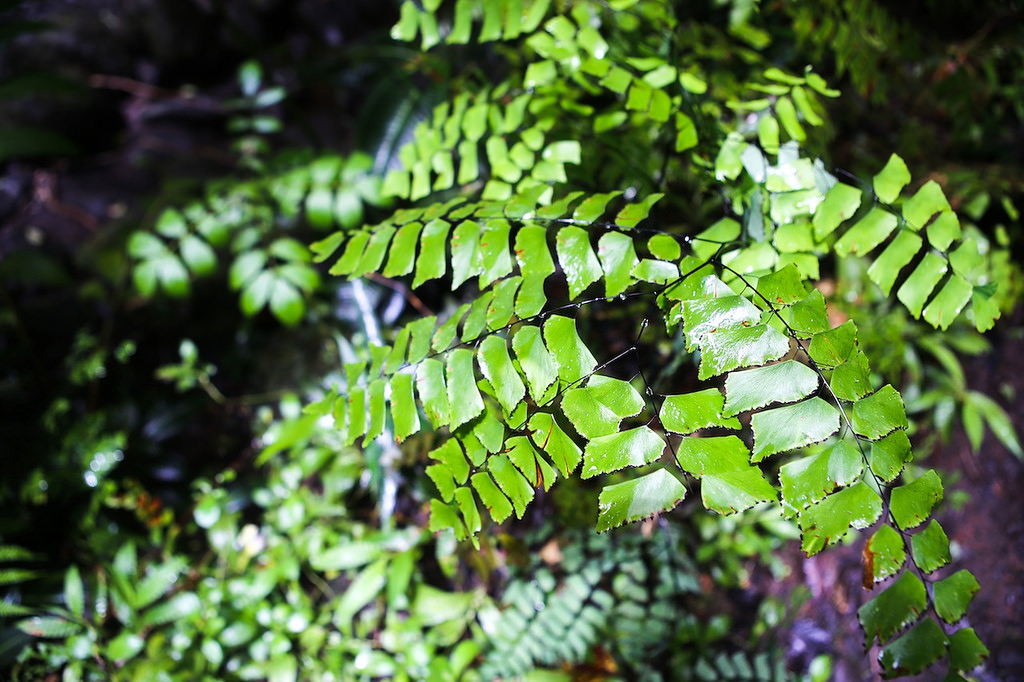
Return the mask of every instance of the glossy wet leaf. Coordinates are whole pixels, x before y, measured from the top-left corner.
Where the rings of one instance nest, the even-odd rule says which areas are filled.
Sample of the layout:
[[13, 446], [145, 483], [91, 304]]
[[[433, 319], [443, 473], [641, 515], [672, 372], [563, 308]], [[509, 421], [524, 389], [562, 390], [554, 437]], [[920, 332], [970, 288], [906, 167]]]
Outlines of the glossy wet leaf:
[[858, 349], [853, 354], [851, 358], [834, 369], [829, 380], [829, 385], [837, 398], [850, 402], [860, 400], [872, 392], [871, 374], [866, 355]]
[[912, 553], [915, 564], [926, 573], [930, 573], [948, 564], [951, 560], [949, 541], [945, 532], [937, 521], [933, 520], [926, 528], [914, 534], [911, 538]]
[[729, 416], [763, 407], [774, 402], [787, 403], [805, 398], [818, 388], [819, 380], [818, 374], [805, 365], [794, 360], [790, 360], [775, 364], [748, 370], [732, 372], [727, 376], [725, 383], [725, 392], [726, 396], [723, 413]]
[[856, 347], [857, 329], [853, 321], [848, 321], [832, 329], [815, 335], [811, 340], [808, 350], [810, 357], [820, 366], [825, 368], [834, 367], [847, 361]]
[[933, 470], [929, 470], [912, 482], [895, 488], [891, 492], [890, 510], [896, 524], [904, 530], [916, 527], [928, 519], [935, 505], [943, 499], [943, 488], [937, 473]]
[[704, 339], [701, 349], [701, 360], [699, 368], [698, 378], [703, 380], [741, 367], [759, 365], [779, 359], [789, 351], [789, 339], [773, 327], [766, 325], [756, 325], [749, 327], [738, 327], [711, 332]]
[[637, 414], [643, 409], [644, 403], [642, 398], [628, 382], [597, 375], [593, 375], [585, 387], [570, 389], [563, 394], [561, 405], [563, 413], [580, 435], [590, 439], [610, 434], [618, 430], [619, 423], [623, 419]]
[[839, 429], [839, 413], [833, 406], [820, 398], [815, 397], [802, 402], [768, 410], [754, 414], [751, 418], [751, 426], [754, 436], [753, 461], [758, 462], [773, 454], [791, 450], [824, 440]]
[[922, 622], [890, 644], [884, 649], [879, 657], [879, 661], [888, 676], [918, 674], [938, 660], [945, 652], [948, 640], [942, 629], [934, 620], [924, 618]]
[[543, 342], [541, 329], [534, 326], [522, 326], [515, 334], [512, 341], [513, 350], [521, 368], [525, 374], [531, 397], [539, 405], [546, 403], [545, 397], [550, 399], [548, 389], [558, 380], [558, 367], [553, 357]]
[[897, 429], [887, 436], [870, 444], [870, 463], [872, 471], [876, 477], [885, 482], [891, 482], [902, 472], [905, 464], [913, 459], [910, 442], [906, 431], [902, 429]]
[[852, 425], [855, 432], [871, 440], [877, 439], [897, 429], [905, 429], [909, 426], [901, 395], [890, 385], [886, 385], [871, 395], [855, 402], [849, 409], [849, 414]]
[[451, 427], [455, 428], [473, 419], [483, 410], [483, 402], [476, 384], [476, 379], [473, 366], [474, 362], [474, 353], [470, 350], [463, 348], [458, 348], [448, 354], [445, 371], [447, 382], [447, 397], [451, 415]]
[[809, 556], [816, 554], [829, 544], [837, 543], [851, 528], [860, 529], [869, 527], [880, 517], [882, 509], [882, 501], [878, 494], [865, 483], [861, 481], [828, 496], [820, 502], [809, 507], [799, 514], [799, 524], [803, 533], [802, 549]]
[[604, 487], [599, 495], [596, 531], [601, 532], [660, 513], [670, 511], [682, 501], [686, 494], [686, 489], [672, 474], [662, 468], [624, 482]]
[[556, 315], [549, 318], [543, 325], [543, 336], [546, 345], [558, 365], [558, 373], [560, 380], [566, 384], [571, 384], [586, 376], [593, 370], [597, 363], [593, 356], [576, 331], [576, 324], [573, 319]]
[[896, 574], [906, 561], [906, 552], [902, 536], [889, 525], [882, 525], [867, 542], [863, 551], [864, 565], [864, 575], [863, 586], [867, 589], [871, 589], [874, 583], [880, 582]]
[[609, 297], [616, 296], [625, 291], [634, 281], [632, 271], [639, 261], [634, 246], [633, 239], [626, 235], [616, 232], [607, 232], [600, 237], [598, 244], [598, 254], [604, 274], [605, 294]]
[[712, 427], [740, 428], [740, 422], [732, 414], [724, 415], [725, 398], [719, 390], [712, 388], [687, 394], [665, 396], [658, 416], [662, 425], [666, 430], [680, 434], [687, 435], [700, 429]]
[[858, 616], [868, 642], [876, 640], [884, 642], [915, 621], [920, 614], [927, 608], [927, 593], [924, 585], [918, 577], [911, 572], [905, 572], [884, 590], [858, 609]]
[[935, 583], [933, 587], [936, 613], [945, 621], [951, 624], [960, 620], [965, 614], [970, 603], [980, 587], [975, 577], [968, 570], [961, 570]]
[[569, 477], [580, 463], [582, 456], [582, 452], [569, 435], [565, 433], [549, 413], [537, 412], [532, 415], [529, 421], [528, 426], [531, 431], [531, 438], [536, 446], [545, 452], [563, 476]]
[[777, 499], [775, 488], [766, 480], [759, 468], [750, 464], [750, 454], [745, 444], [735, 436], [702, 438], [690, 437], [682, 439], [677, 446], [676, 457], [681, 468], [701, 480], [701, 495], [705, 508], [724, 514], [729, 514], [744, 510], [758, 503]]
[[641, 426], [605, 435], [595, 437], [588, 442], [584, 451], [581, 478], [585, 479], [626, 468], [639, 466], [653, 462], [660, 456], [666, 444], [660, 436], [647, 426]]
[[568, 282], [570, 299], [574, 299], [588, 287], [602, 276], [603, 271], [600, 263], [591, 246], [589, 234], [586, 230], [572, 225], [561, 229], [557, 234], [556, 247], [560, 264]]
[[756, 288], [759, 294], [765, 298], [755, 297], [754, 301], [760, 308], [769, 305], [773, 308], [777, 308], [789, 305], [801, 300], [807, 295], [807, 290], [803, 283], [803, 279], [795, 265], [789, 265], [777, 271], [764, 276], [758, 279]]
[[787, 463], [781, 467], [779, 476], [785, 508], [790, 511], [798, 511], [818, 502], [838, 488], [848, 486], [858, 480], [863, 472], [863, 458], [856, 445], [848, 439], [843, 439], [815, 453]]

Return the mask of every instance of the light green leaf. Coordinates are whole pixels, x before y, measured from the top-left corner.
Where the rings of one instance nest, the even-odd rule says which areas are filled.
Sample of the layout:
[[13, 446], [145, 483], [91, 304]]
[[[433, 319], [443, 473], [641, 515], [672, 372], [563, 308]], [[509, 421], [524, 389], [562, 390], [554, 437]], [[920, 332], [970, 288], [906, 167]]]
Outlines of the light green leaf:
[[669, 511], [685, 498], [686, 489], [673, 475], [664, 469], [658, 469], [652, 472], [625, 482], [604, 487], [599, 496], [599, 503], [596, 531], [601, 532], [660, 513]]
[[865, 216], [848, 229], [836, 243], [834, 247], [837, 253], [844, 256], [849, 254], [864, 255], [868, 253], [884, 241], [896, 229], [898, 222], [897, 217], [891, 213], [879, 207], [875, 207]]
[[704, 343], [705, 337], [714, 331], [726, 328], [752, 325], [760, 320], [761, 312], [744, 297], [733, 295], [723, 295], [713, 298], [702, 298], [683, 301], [681, 310], [687, 341], [687, 350], [693, 350]]
[[549, 490], [556, 477], [555, 471], [545, 459], [541, 457], [527, 438], [523, 436], [515, 436], [505, 440], [505, 451], [508, 458], [530, 483], [534, 488], [543, 486], [544, 490]]
[[180, 250], [182, 259], [191, 271], [198, 276], [208, 274], [216, 268], [217, 259], [213, 249], [204, 241], [196, 235], [188, 235], [180, 241]]
[[522, 281], [520, 276], [504, 278], [493, 287], [493, 297], [486, 309], [485, 321], [487, 330], [494, 331], [505, 328], [509, 323], [513, 316], [516, 294]]
[[511, 502], [517, 518], [522, 518], [526, 507], [535, 495], [534, 489], [526, 479], [504, 454], [498, 454], [488, 459], [488, 468], [497, 484]]
[[956, 240], [960, 238], [962, 234], [959, 221], [956, 215], [953, 211], [943, 211], [928, 225], [927, 230], [928, 239], [935, 248], [944, 251]]
[[747, 145], [740, 134], [733, 132], [728, 135], [717, 155], [714, 168], [715, 178], [720, 181], [729, 180], [735, 180], [743, 169], [743, 164], [741, 160], [741, 155]]
[[707, 334], [701, 349], [701, 359], [698, 378], [702, 380], [745, 366], [761, 365], [779, 359], [789, 351], [789, 338], [773, 327], [766, 325], [755, 325], [750, 327], [740, 327], [721, 330]]
[[592, 195], [585, 198], [576, 208], [572, 216], [573, 221], [582, 224], [589, 224], [595, 222], [604, 214], [609, 202], [621, 195], [622, 191], [614, 191], [612, 192]]
[[194, 592], [180, 592], [164, 602], [159, 603], [145, 612], [141, 620], [142, 625], [154, 626], [176, 621], [186, 620], [196, 614], [201, 606], [200, 600]]
[[665, 196], [661, 193], [654, 193], [646, 197], [640, 201], [628, 204], [616, 215], [614, 222], [618, 225], [627, 228], [632, 228], [647, 218], [654, 204]]
[[902, 269], [913, 260], [923, 244], [923, 240], [912, 231], [901, 229], [892, 241], [875, 260], [868, 269], [868, 275], [882, 290], [884, 294], [888, 295]]
[[796, 334], [801, 338], [807, 338], [830, 329], [824, 296], [815, 288], [804, 300], [797, 302], [783, 311], [783, 317]]
[[864, 579], [863, 583], [868, 589], [872, 585], [896, 574], [903, 565], [906, 559], [906, 553], [902, 536], [889, 525], [882, 525], [868, 541], [863, 552], [864, 558]]
[[950, 326], [960, 312], [970, 299], [973, 293], [973, 287], [966, 281], [954, 273], [946, 282], [939, 292], [923, 310], [923, 318], [934, 327], [944, 330]]
[[482, 373], [494, 388], [496, 397], [499, 403], [506, 412], [511, 413], [525, 396], [526, 389], [515, 368], [509, 355], [506, 340], [502, 337], [495, 335], [485, 337], [478, 350], [477, 357]]
[[886, 385], [873, 394], [854, 403], [851, 407], [849, 412], [852, 425], [855, 432], [869, 439], [874, 440], [888, 434], [896, 429], [907, 429], [908, 423], [901, 395], [890, 385]]
[[420, 287], [424, 282], [441, 277], [445, 274], [447, 267], [446, 245], [450, 224], [440, 219], [435, 219], [427, 223], [422, 232], [420, 243], [420, 252], [416, 262], [416, 266], [413, 284], [414, 289]]
[[335, 264], [329, 269], [329, 273], [333, 275], [350, 275], [358, 265], [363, 256], [366, 246], [371, 238], [371, 233], [367, 231], [360, 231], [351, 235], [341, 256]]
[[904, 217], [908, 225], [913, 229], [918, 230], [929, 222], [935, 214], [952, 209], [941, 188], [933, 179], [926, 183], [910, 198], [904, 203], [902, 208]]
[[730, 416], [763, 407], [774, 402], [789, 403], [806, 397], [819, 388], [819, 378], [816, 372], [805, 365], [793, 359], [776, 364], [744, 371], [731, 372], [727, 377], [725, 384], [726, 397], [723, 414]]
[[906, 530], [916, 527], [928, 519], [935, 505], [943, 499], [943, 489], [938, 474], [933, 470], [929, 470], [912, 482], [893, 489], [891, 495], [890, 510], [894, 521], [900, 529]]
[[633, 278], [643, 281], [650, 282], [656, 284], [667, 284], [679, 279], [679, 271], [677, 266], [673, 263], [652, 259], [641, 259], [633, 268], [630, 274]]
[[948, 639], [942, 629], [934, 620], [925, 619], [911, 630], [887, 646], [879, 656], [879, 661], [885, 671], [886, 677], [916, 675], [935, 662], [944, 655], [948, 644]]
[[665, 396], [659, 415], [662, 426], [667, 430], [684, 436], [703, 428], [718, 427], [737, 429], [741, 427], [739, 420], [730, 414], [724, 415], [725, 398], [720, 391], [713, 388], [686, 394]]
[[802, 549], [809, 556], [816, 554], [829, 544], [837, 542], [843, 538], [851, 527], [857, 529], [867, 528], [877, 521], [882, 512], [882, 501], [878, 494], [861, 480], [853, 485], [828, 496], [818, 503], [801, 512], [799, 516], [799, 524], [803, 534]]
[[858, 480], [863, 472], [863, 458], [860, 452], [849, 440], [843, 439], [812, 455], [798, 459], [783, 465], [779, 473], [784, 505], [787, 511], [796, 512], [816, 503], [838, 488], [848, 486]]
[[453, 279], [452, 284], [453, 291], [469, 278], [479, 275], [483, 269], [483, 263], [480, 251], [480, 240], [482, 229], [479, 224], [471, 220], [460, 222], [453, 232], [451, 242]]
[[849, 185], [837, 182], [827, 193], [824, 200], [815, 211], [813, 219], [815, 238], [820, 240], [832, 232], [844, 221], [853, 217], [862, 202], [862, 192], [858, 189]]
[[501, 523], [513, 513], [513, 508], [507, 496], [499, 490], [489, 474], [485, 472], [478, 472], [471, 477], [471, 483], [476, 490], [482, 502], [496, 523]]
[[353, 579], [337, 603], [333, 618], [334, 624], [343, 631], [351, 631], [354, 615], [377, 597], [386, 585], [388, 558], [383, 558], [376, 561], [365, 568]]
[[811, 358], [821, 367], [825, 368], [834, 367], [847, 361], [856, 347], [857, 329], [853, 321], [847, 321], [836, 328], [817, 334], [812, 339], [808, 351]]
[[573, 441], [558, 425], [550, 413], [536, 412], [531, 417], [528, 424], [533, 442], [548, 455], [563, 476], [569, 477], [579, 464], [582, 456], [581, 450]]
[[491, 220], [486, 223], [480, 240], [481, 257], [484, 264], [484, 271], [479, 277], [478, 286], [482, 290], [498, 279], [510, 273], [512, 269], [512, 264], [509, 245], [510, 224], [504, 220]]
[[638, 414], [644, 407], [643, 397], [627, 382], [595, 374], [588, 382], [586, 387], [570, 389], [563, 394], [561, 405], [563, 413], [581, 435], [589, 439], [611, 434], [617, 430], [621, 420]]
[[436, 430], [450, 423], [450, 406], [448, 400], [448, 391], [444, 374], [444, 366], [440, 361], [433, 359], [424, 359], [418, 368], [416, 374], [416, 386], [420, 401], [428, 418]]
[[69, 611], [75, 616], [81, 618], [84, 613], [85, 598], [84, 587], [78, 567], [73, 565], [65, 572], [63, 597]]
[[765, 479], [759, 468], [749, 464], [750, 454], [745, 444], [735, 436], [701, 438], [693, 437], [681, 439], [675, 456], [681, 468], [701, 480], [701, 490], [702, 500], [706, 508], [724, 514], [729, 514], [744, 510], [758, 503], [776, 499], [775, 489]]
[[385, 422], [385, 393], [386, 383], [384, 379], [378, 378], [371, 382], [367, 390], [367, 396], [369, 408], [369, 424], [363, 442], [364, 447], [383, 433]]
[[830, 404], [820, 398], [815, 397], [802, 402], [756, 413], [751, 418], [751, 426], [754, 436], [754, 445], [751, 459], [757, 463], [770, 455], [795, 449], [824, 440], [839, 429], [839, 412]]
[[901, 190], [911, 181], [911, 175], [904, 161], [894, 153], [890, 157], [886, 165], [873, 179], [873, 188], [880, 201], [891, 204], [899, 197]]
[[476, 384], [476, 379], [473, 367], [474, 354], [470, 349], [459, 348], [452, 351], [448, 354], [446, 368], [448, 402], [451, 414], [450, 426], [453, 429], [471, 420], [483, 411], [484, 405]]
[[928, 527], [912, 536], [911, 543], [914, 562], [924, 573], [930, 573], [948, 564], [951, 560], [949, 541], [947, 536], [940, 524], [933, 519]]
[[551, 398], [551, 394], [548, 390], [558, 378], [558, 367], [543, 342], [541, 328], [524, 324], [516, 333], [512, 341], [513, 350], [527, 380], [531, 397], [537, 405], [545, 405]]
[[785, 96], [780, 96], [775, 103], [775, 111], [779, 120], [789, 137], [793, 140], [800, 142], [806, 140], [806, 134], [800, 122], [795, 108], [791, 99]]
[[34, 616], [15, 623], [17, 628], [30, 636], [44, 638], [65, 638], [80, 631], [81, 625], [56, 616]]
[[[761, 307], [769, 305], [776, 308], [790, 305], [807, 297], [807, 291], [799, 271], [794, 265], [788, 265], [776, 271], [759, 278], [757, 282], [757, 290], [764, 298], [757, 297], [753, 300]], [[767, 299], [767, 305], [764, 300]]]
[[658, 259], [669, 261], [677, 261], [681, 256], [681, 249], [679, 243], [673, 235], [661, 233], [658, 233], [649, 238], [647, 242], [647, 247], [652, 256]]
[[665, 444], [661, 437], [646, 425], [597, 437], [590, 440], [583, 453], [583, 466], [580, 477], [584, 479], [619, 470], [630, 466], [635, 467], [654, 462], [664, 450]]
[[572, 384], [589, 375], [597, 365], [596, 361], [577, 333], [575, 320], [567, 317], [555, 315], [546, 320], [543, 327], [543, 336], [547, 347], [557, 363], [559, 378], [566, 384]]
[[835, 368], [829, 381], [830, 388], [840, 400], [851, 401], [859, 400], [870, 393], [872, 389], [869, 366], [866, 355], [857, 349], [851, 358]]
[[560, 264], [568, 282], [570, 299], [574, 299], [590, 285], [600, 279], [602, 272], [601, 265], [590, 244], [589, 233], [584, 229], [569, 225], [558, 232], [556, 240], [556, 248]]
[[933, 587], [936, 613], [946, 622], [952, 624], [957, 622], [964, 616], [971, 601], [980, 588], [979, 584], [973, 574], [966, 570], [961, 570], [935, 583]]
[[289, 326], [294, 326], [300, 322], [305, 312], [305, 303], [298, 289], [290, 283], [281, 278], [276, 278], [273, 283], [269, 301], [271, 311], [281, 322]]
[[416, 248], [423, 227], [422, 223], [414, 221], [406, 224], [399, 228], [392, 241], [389, 257], [382, 274], [387, 277], [394, 277], [406, 275], [412, 271], [415, 262]]
[[135, 657], [145, 647], [145, 640], [134, 632], [126, 629], [106, 644], [106, 656], [117, 662], [122, 663], [128, 659]]

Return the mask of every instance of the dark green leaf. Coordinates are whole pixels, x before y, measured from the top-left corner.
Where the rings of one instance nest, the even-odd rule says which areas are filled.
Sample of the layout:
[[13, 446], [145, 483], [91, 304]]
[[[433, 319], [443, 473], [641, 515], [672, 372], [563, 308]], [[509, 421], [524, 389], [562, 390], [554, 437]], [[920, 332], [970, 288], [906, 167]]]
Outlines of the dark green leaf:
[[815, 335], [812, 339], [808, 351], [811, 358], [821, 367], [834, 367], [848, 360], [856, 345], [857, 329], [853, 321], [848, 321], [833, 329]]
[[896, 574], [903, 565], [906, 559], [906, 553], [902, 536], [889, 525], [882, 525], [868, 541], [863, 552], [864, 560], [864, 576], [863, 585], [870, 590], [872, 585]]
[[858, 609], [858, 617], [864, 629], [866, 638], [869, 643], [876, 639], [883, 643], [915, 621], [920, 614], [927, 608], [927, 593], [924, 585], [918, 577], [910, 572], [905, 572], [883, 591]]
[[890, 385], [886, 385], [873, 394], [854, 403], [849, 410], [851, 422], [855, 432], [869, 439], [877, 439], [892, 432], [896, 429], [907, 429], [908, 423], [901, 395]]
[[913, 558], [916, 565], [926, 573], [930, 573], [946, 565], [951, 561], [949, 540], [938, 521], [932, 520], [928, 527], [912, 536], [911, 541]]
[[819, 501], [838, 488], [850, 485], [859, 479], [863, 471], [863, 458], [859, 450], [848, 439], [844, 439], [814, 454], [785, 464], [780, 468], [780, 480], [785, 508], [794, 512], [801, 510]]
[[871, 443], [870, 465], [873, 472], [878, 478], [885, 482], [892, 482], [902, 471], [905, 463], [909, 462], [913, 458], [909, 438], [905, 430], [897, 429], [887, 436], [881, 439]]
[[837, 398], [850, 402], [860, 400], [872, 392], [872, 386], [870, 372], [866, 355], [858, 349], [850, 359], [835, 368], [829, 381], [829, 385]]
[[965, 614], [970, 603], [980, 586], [974, 576], [968, 570], [960, 570], [952, 575], [935, 583], [933, 587], [936, 613], [946, 622], [952, 624], [960, 620]]
[[879, 657], [879, 661], [885, 672], [886, 677], [913, 675], [921, 672], [945, 654], [948, 640], [941, 627], [932, 619], [925, 619], [911, 630], [885, 648]]
[[928, 519], [934, 506], [943, 499], [943, 490], [941, 482], [935, 470], [929, 470], [912, 482], [893, 489], [891, 496], [891, 514], [898, 527], [904, 530], [916, 527]]
[[837, 542], [848, 533], [849, 528], [861, 529], [871, 526], [881, 516], [882, 504], [880, 496], [864, 482], [860, 481], [831, 495], [800, 513], [799, 521], [803, 534], [802, 550], [810, 556], [819, 552], [828, 544]]
[[625, 482], [604, 487], [599, 496], [599, 509], [596, 530], [601, 532], [644, 518], [673, 509], [685, 497], [686, 489], [673, 475], [664, 469], [658, 469], [652, 472]]
[[981, 664], [989, 656], [989, 651], [978, 637], [973, 628], [962, 628], [949, 636], [949, 664], [951, 669], [963, 672], [969, 672]]

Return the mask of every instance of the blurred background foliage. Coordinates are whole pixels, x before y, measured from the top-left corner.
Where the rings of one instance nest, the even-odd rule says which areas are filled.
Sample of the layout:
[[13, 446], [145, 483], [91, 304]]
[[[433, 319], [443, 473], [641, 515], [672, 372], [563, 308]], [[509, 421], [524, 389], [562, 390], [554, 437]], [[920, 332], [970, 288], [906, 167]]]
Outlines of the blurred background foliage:
[[[345, 383], [342, 364], [360, 358], [407, 313], [452, 308], [459, 302], [429, 285], [415, 295], [393, 281], [328, 279], [311, 263], [306, 246], [335, 224], [353, 226], [388, 215], [380, 185], [415, 125], [451, 94], [491, 85], [518, 59], [513, 43], [446, 47], [426, 54], [389, 38], [400, 12], [396, 1], [179, 0], [4, 1], [0, 3], [0, 438], [0, 676], [17, 680], [460, 679], [526, 676], [530, 679], [831, 679], [835, 674], [828, 644], [792, 625], [806, 592], [779, 554], [794, 528], [763, 509], [729, 519], [710, 517], [687, 503], [671, 515], [599, 537], [590, 530], [597, 488], [563, 485], [525, 518], [484, 537], [478, 551], [426, 530], [431, 483], [423, 473], [430, 434], [397, 446], [346, 447], [324, 414], [299, 407]], [[744, 80], [772, 65], [799, 73], [808, 64], [843, 91], [807, 144], [851, 174], [867, 177], [895, 151], [915, 169], [928, 169], [977, 235], [1021, 253], [1018, 208], [1024, 201], [1024, 26], [1017, 3], [849, 0], [832, 3], [707, 0], [676, 7], [689, 47], [686, 63], [720, 93], [740, 93]], [[861, 262], [849, 257], [822, 278], [835, 314], [856, 319], [875, 371], [902, 390], [916, 420], [918, 453], [938, 449], [962, 428], [975, 451], [992, 438], [1020, 457], [1012, 416], [1002, 408], [1022, 385], [1007, 375], [987, 387], [975, 387], [963, 359], [991, 353], [990, 344], [1019, 344], [1020, 316], [1009, 315], [989, 341], [961, 323], [941, 336], [876, 294]], [[602, 174], [659, 182], [658, 130], [645, 136], [582, 140], [597, 149], [580, 173], [603, 190]], [[696, 180], [680, 179], [673, 187], [697, 224], [721, 210]], [[725, 114], [710, 106], [693, 117], [700, 127]], [[1019, 298], [1020, 280], [1007, 280], [1007, 301]]]

